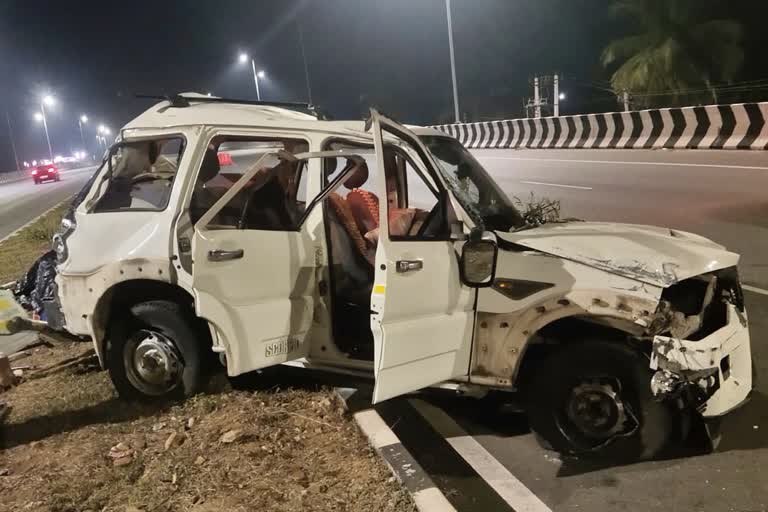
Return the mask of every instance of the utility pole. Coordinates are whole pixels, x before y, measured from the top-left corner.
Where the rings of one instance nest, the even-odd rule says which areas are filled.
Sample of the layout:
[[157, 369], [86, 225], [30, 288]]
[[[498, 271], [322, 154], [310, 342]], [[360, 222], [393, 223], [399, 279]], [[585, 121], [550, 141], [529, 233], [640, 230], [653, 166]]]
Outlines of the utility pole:
[[6, 110], [6, 118], [8, 126], [10, 143], [11, 143], [12, 152], [13, 152], [16, 165], [16, 170], [21, 170], [20, 160], [19, 160], [15, 144], [11, 122], [10, 116], [8, 110]]
[[50, 102], [54, 102], [53, 101], [50, 96], [45, 96], [41, 101], [40, 105], [44, 130], [49, 151], [50, 162], [53, 163], [54, 158], [52, 150], [52, 146], [50, 140], [47, 123], [45, 107], [46, 99]]
[[306, 56], [302, 30], [300, 21], [297, 21], [299, 40], [305, 74], [306, 83], [308, 98], [308, 103], [312, 105], [312, 98], [310, 82], [307, 59]]
[[622, 96], [624, 108], [624, 112], [628, 112], [630, 109], [629, 92], [625, 89], [622, 92]]
[[555, 73], [553, 81], [553, 113], [554, 117], [559, 117], [559, 75]]
[[460, 122], [459, 104], [458, 98], [456, 74], [455, 59], [452, 24], [450, 0], [446, 0], [446, 6], [448, 30], [450, 53], [451, 68], [452, 76], [453, 94], [454, 100], [455, 120], [456, 124]]
[[252, 68], [254, 81], [257, 94], [257, 101], [261, 101], [259, 86], [258, 81], [258, 74], [256, 69], [255, 62], [252, 58], [251, 60]]
[[539, 78], [537, 75], [534, 79], [534, 118], [541, 118], [541, 103], [539, 82]]

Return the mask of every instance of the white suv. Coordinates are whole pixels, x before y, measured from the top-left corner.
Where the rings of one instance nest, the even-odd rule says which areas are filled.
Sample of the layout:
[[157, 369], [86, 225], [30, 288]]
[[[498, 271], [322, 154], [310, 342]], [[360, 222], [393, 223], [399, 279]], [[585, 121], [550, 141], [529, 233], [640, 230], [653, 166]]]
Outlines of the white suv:
[[530, 227], [478, 162], [455, 139], [430, 128], [406, 128], [372, 110], [369, 121], [329, 121], [291, 105], [238, 102], [189, 94], [159, 103], [126, 125], [55, 242], [58, 259], [57, 292], [61, 326], [74, 335], [88, 335], [121, 396], [140, 399], [178, 397], [198, 392], [204, 380], [204, 361], [213, 350], [232, 376], [284, 363], [353, 375], [375, 375], [374, 403], [430, 386], [522, 391], [533, 430], [557, 451], [580, 454], [620, 454], [647, 459], [662, 450], [694, 413], [709, 418], [721, 416], [744, 402], [752, 387], [750, 343], [743, 298], [736, 268], [738, 256], [700, 236], [660, 227], [571, 221]]

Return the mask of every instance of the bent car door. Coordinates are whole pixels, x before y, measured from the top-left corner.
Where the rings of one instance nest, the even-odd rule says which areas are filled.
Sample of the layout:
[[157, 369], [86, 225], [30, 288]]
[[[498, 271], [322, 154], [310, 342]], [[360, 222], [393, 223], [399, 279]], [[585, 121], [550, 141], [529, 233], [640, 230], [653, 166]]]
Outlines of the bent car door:
[[[307, 336], [312, 325], [315, 284], [315, 263], [314, 246], [309, 235], [297, 219], [292, 219], [276, 210], [286, 198], [276, 181], [280, 166], [286, 167], [274, 153], [264, 154], [196, 221], [192, 243], [193, 266], [192, 279], [197, 314], [213, 325], [220, 345], [226, 349], [228, 373], [234, 375], [304, 357], [308, 351]], [[295, 176], [299, 176], [306, 168], [306, 161], [296, 164]], [[219, 175], [207, 182], [216, 184]]]
[[[354, 173], [362, 159], [355, 155], [333, 154], [347, 159], [350, 163], [341, 174], [310, 200], [306, 194], [314, 177], [320, 182], [320, 159], [327, 153], [305, 153], [293, 155], [283, 151], [278, 153], [267, 153], [250, 165], [242, 175], [195, 223], [192, 245], [193, 263], [192, 279], [197, 314], [214, 325], [219, 344], [226, 349], [228, 374], [234, 375], [304, 357], [308, 354], [312, 334], [316, 281], [315, 273], [318, 263], [312, 230], [323, 234], [321, 222], [306, 222], [315, 211], [315, 219], [321, 218], [322, 211], [315, 207]], [[215, 184], [220, 174], [206, 182]], [[236, 158], [245, 158], [241, 151]]]
[[[387, 200], [382, 202], [375, 267], [375, 279], [371, 303], [371, 323], [375, 344], [374, 360], [376, 381], [373, 399], [374, 403], [467, 374], [469, 365], [474, 323], [475, 290], [462, 285], [459, 273], [458, 256], [447, 225], [447, 196], [427, 150], [410, 131], [372, 111], [372, 121], [379, 170], [377, 189]], [[400, 225], [404, 216], [412, 227], [406, 233]], [[424, 221], [420, 228], [414, 228], [418, 216]], [[395, 162], [399, 157], [401, 164], [398, 171]], [[411, 173], [406, 179], [405, 167]]]

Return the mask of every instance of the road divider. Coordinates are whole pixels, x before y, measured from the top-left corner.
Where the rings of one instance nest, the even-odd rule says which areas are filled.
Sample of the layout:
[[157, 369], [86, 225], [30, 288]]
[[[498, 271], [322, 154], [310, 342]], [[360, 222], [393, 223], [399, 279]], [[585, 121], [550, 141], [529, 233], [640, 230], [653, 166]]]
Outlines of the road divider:
[[527, 119], [520, 119], [438, 125], [433, 127], [452, 135], [469, 148], [599, 149], [743, 149], [768, 150], [768, 102], [756, 103], [688, 107]]
[[456, 510], [399, 440], [399, 439], [374, 409], [367, 409], [353, 414], [353, 416], [359, 427], [396, 477], [410, 493], [416, 505], [420, 512], [456, 512]]

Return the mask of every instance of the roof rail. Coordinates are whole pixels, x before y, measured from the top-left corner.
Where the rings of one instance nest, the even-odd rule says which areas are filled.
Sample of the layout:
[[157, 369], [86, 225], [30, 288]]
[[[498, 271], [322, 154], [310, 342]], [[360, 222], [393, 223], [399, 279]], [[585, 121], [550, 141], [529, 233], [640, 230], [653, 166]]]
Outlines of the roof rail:
[[314, 116], [321, 120], [329, 120], [330, 118], [327, 114], [315, 106], [309, 103], [289, 102], [259, 101], [198, 95], [192, 96], [185, 96], [184, 94], [166, 95], [156, 95], [136, 94], [135, 98], [146, 99], [164, 100], [169, 102], [171, 107], [178, 108], [186, 108], [191, 107], [193, 103], [211, 103], [234, 104], [278, 107], [309, 114]]

